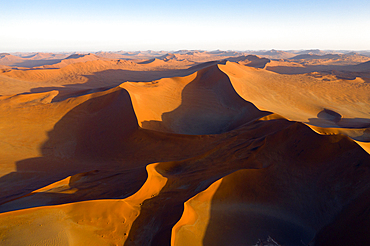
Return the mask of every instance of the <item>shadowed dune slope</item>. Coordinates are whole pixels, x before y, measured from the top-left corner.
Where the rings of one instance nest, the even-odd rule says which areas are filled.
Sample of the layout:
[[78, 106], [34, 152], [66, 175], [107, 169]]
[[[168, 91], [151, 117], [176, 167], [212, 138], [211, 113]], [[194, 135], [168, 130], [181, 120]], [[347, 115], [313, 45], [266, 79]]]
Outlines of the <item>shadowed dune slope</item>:
[[[140, 213], [140, 205], [144, 200], [149, 199], [159, 193], [162, 188], [166, 183], [166, 179], [156, 172], [155, 168], [155, 164], [147, 165], [148, 179], [138, 192], [131, 196], [123, 200], [107, 200], [91, 201], [67, 204], [50, 207], [36, 208], [29, 209], [6, 213], [0, 216], [0, 237], [3, 244], [8, 245], [28, 245], [32, 244], [53, 245], [122, 245], [126, 238], [133, 222]], [[31, 229], [33, 233], [28, 235], [23, 233], [26, 229]]]
[[[59, 103], [51, 103], [52, 99], [59, 93], [56, 91], [42, 93], [28, 94], [9, 96], [4, 96], [0, 98], [0, 106], [2, 121], [2, 129], [1, 129], [3, 149], [7, 149], [6, 155], [16, 155], [15, 158], [20, 158], [32, 155], [37, 156], [41, 154], [60, 156], [62, 159], [65, 156], [71, 156], [84, 151], [80, 150], [76, 146], [84, 146], [83, 142], [99, 136], [93, 135], [89, 136], [86, 132], [95, 133], [101, 132], [100, 136], [107, 139], [107, 143], [113, 141], [109, 137], [123, 136], [127, 135], [134, 129], [138, 127], [136, 118], [131, 105], [131, 101], [127, 92], [121, 88], [115, 88], [110, 90], [69, 99]], [[104, 124], [110, 124], [110, 120], [115, 128], [110, 127], [105, 129]], [[90, 129], [96, 125], [100, 125], [101, 129]], [[93, 141], [98, 143], [101, 141]]]
[[66, 100], [60, 103], [50, 103], [50, 97], [55, 96], [54, 92], [26, 95], [20, 95], [4, 99], [1, 106], [2, 126], [1, 132], [2, 138], [1, 156], [3, 161], [1, 167], [1, 204], [66, 177], [82, 172], [91, 171], [105, 164], [100, 160], [110, 158], [118, 158], [123, 148], [124, 140], [130, 136], [138, 127], [137, 122], [128, 93], [120, 87], [108, 91]]
[[[97, 198], [105, 196], [104, 192], [110, 191], [115, 186], [115, 182], [125, 182], [125, 180], [119, 180], [119, 176], [139, 175], [134, 183], [139, 185], [146, 178], [140, 174], [142, 169], [149, 163], [159, 161], [167, 161], [188, 158], [195, 154], [199, 154], [213, 146], [217, 138], [213, 136], [195, 136], [177, 135], [151, 131], [139, 128], [129, 93], [123, 88], [117, 87], [109, 90], [67, 99], [62, 102], [49, 103], [58, 92], [28, 94], [2, 98], [0, 105], [2, 120], [1, 137], [1, 158], [2, 158], [0, 183], [2, 188], [0, 204], [28, 194], [35, 190], [70, 176], [72, 181], [77, 179], [73, 175], [84, 172], [88, 172], [82, 176], [86, 181], [93, 183], [112, 176], [115, 181], [111, 184], [98, 186], [103, 189], [95, 194], [82, 186], [83, 192], [77, 192], [77, 198], [64, 197], [60, 200], [78, 200], [82, 197]], [[14, 208], [27, 207], [27, 199], [23, 202], [18, 202]], [[118, 189], [114, 196], [124, 196]], [[4, 206], [3, 211], [12, 208], [8, 205]], [[164, 149], [157, 152], [158, 144]], [[56, 204], [54, 200], [43, 203]], [[122, 189], [131, 194], [133, 191]], [[130, 181], [126, 186], [131, 186]], [[76, 184], [71, 187], [80, 186]]]
[[[28, 237], [36, 242], [43, 240], [70, 240], [70, 245], [86, 245], [91, 238], [100, 238], [98, 245], [122, 244], [127, 245], [171, 245], [185, 245], [190, 241], [196, 245], [225, 245], [225, 242], [241, 243], [245, 242], [254, 243], [260, 239], [269, 235], [287, 245], [296, 245], [301, 240], [306, 243], [313, 239], [316, 233], [336, 218], [341, 210], [370, 188], [368, 177], [370, 169], [370, 156], [346, 136], [322, 136], [315, 133], [305, 125], [281, 119], [252, 122], [230, 132], [220, 134], [213, 148], [189, 159], [161, 163], [147, 166], [148, 177], [146, 183], [133, 195], [123, 199], [90, 201], [43, 208], [34, 208], [0, 214], [2, 229], [1, 239], [6, 242], [26, 242], [24, 237]], [[127, 184], [138, 177], [130, 175], [125, 177]], [[200, 195], [210, 184], [211, 194]], [[36, 232], [31, 236], [26, 233], [30, 229]], [[91, 186], [89, 192], [94, 192], [98, 187]], [[111, 177], [107, 177], [104, 182], [115, 181]], [[152, 150], [152, 158], [159, 153]], [[71, 192], [70, 197], [78, 193]], [[193, 202], [187, 202], [191, 197]]]
[[150, 83], [125, 83], [120, 86], [129, 91], [133, 101], [133, 105], [141, 127], [154, 130], [184, 134], [212, 134], [219, 133], [231, 130], [238, 126], [251, 120], [259, 118], [269, 113], [260, 111], [251, 103], [245, 101], [234, 90], [227, 75], [220, 70], [217, 65], [212, 65], [186, 77], [181, 77], [164, 79]]
[[247, 55], [249, 56], [243, 56], [232, 58], [228, 58], [227, 60], [231, 62], [236, 62], [242, 65], [259, 68], [263, 68], [265, 67], [267, 63], [271, 62], [269, 59], [265, 58], [261, 58], [257, 56], [251, 55]]

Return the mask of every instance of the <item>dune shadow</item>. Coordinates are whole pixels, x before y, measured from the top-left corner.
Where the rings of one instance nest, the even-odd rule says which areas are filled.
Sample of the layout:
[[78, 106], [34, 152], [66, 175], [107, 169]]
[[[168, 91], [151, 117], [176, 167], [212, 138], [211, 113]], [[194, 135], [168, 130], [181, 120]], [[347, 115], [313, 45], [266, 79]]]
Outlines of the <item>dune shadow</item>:
[[[36, 207], [54, 205], [91, 200], [104, 199], [123, 199], [132, 195], [139, 190], [145, 181], [147, 175], [144, 168], [138, 168], [125, 171], [119, 171], [115, 172], [103, 170], [96, 170], [80, 173], [72, 172], [58, 173], [58, 175], [51, 175], [46, 178], [44, 173], [34, 173], [26, 177], [19, 172], [10, 174], [5, 177], [0, 178], [0, 184], [4, 182], [8, 178], [10, 185], [15, 179], [21, 182], [27, 182], [27, 188], [22, 189], [13, 199], [4, 199], [0, 204], [0, 213]], [[67, 185], [49, 189], [50, 190], [31, 193], [35, 188], [42, 187], [60, 180], [71, 175], [71, 177]], [[53, 164], [56, 162], [48, 162]], [[136, 177], [134, 180], [132, 177]], [[37, 180], [37, 182], [31, 182]]]
[[302, 74], [314, 72], [320, 72], [334, 70], [342, 68], [341, 66], [327, 65], [310, 65], [308, 66], [303, 67], [289, 66], [270, 66], [266, 68], [266, 70], [281, 74], [286, 74], [291, 75], [298, 74]]
[[53, 65], [61, 62], [64, 59], [51, 59], [47, 60], [28, 60], [17, 63], [16, 63], [12, 66], [21, 67], [31, 68], [35, 67], [47, 65]]
[[[32, 93], [46, 92], [57, 89], [59, 93], [51, 103], [63, 101], [65, 99], [98, 92], [101, 94], [88, 99], [72, 109], [57, 122], [52, 130], [47, 133], [48, 139], [40, 147], [41, 156], [17, 161], [15, 171], [0, 178], [0, 184], [2, 192], [0, 199], [0, 212], [42, 205], [59, 204], [65, 202], [79, 201], [89, 199], [112, 198], [123, 198], [137, 191], [146, 180], [145, 166], [151, 162], [170, 160], [182, 155], [177, 153], [171, 154], [163, 157], [155, 154], [147, 154], [140, 158], [135, 155], [136, 148], [141, 150], [140, 142], [133, 146], [128, 139], [138, 128], [137, 118], [133, 108], [130, 95], [125, 89], [115, 86], [126, 80], [141, 81], [145, 80], [150, 81], [168, 76], [193, 74], [193, 69], [186, 69], [178, 71], [141, 71], [111, 70], [83, 76], [88, 77], [88, 82], [81, 85], [66, 85], [62, 87], [42, 87], [31, 89]], [[38, 189], [70, 176], [72, 181], [80, 173], [87, 173], [83, 175], [84, 183], [69, 183], [70, 189], [78, 189], [73, 194], [45, 192], [27, 197], [20, 202], [16, 201], [19, 197], [26, 196]], [[109, 83], [107, 87], [102, 87], [101, 79], [113, 73], [117, 80]], [[160, 140], [176, 151], [177, 147], [177, 139], [182, 137], [171, 137], [168, 141]], [[146, 144], [149, 148], [155, 144], [157, 140], [152, 137], [164, 138], [156, 133], [147, 133], [150, 141]], [[94, 193], [89, 193], [89, 188], [83, 189], [81, 185], [89, 185], [96, 185]], [[112, 180], [111, 184], [101, 180]], [[185, 138], [188, 143], [191, 139]], [[190, 155], [185, 153], [184, 156]]]
[[[145, 163], [135, 163], [124, 157], [129, 146], [127, 142], [130, 135], [138, 129], [137, 119], [133, 109], [130, 96], [126, 90], [119, 88], [86, 100], [72, 109], [57, 122], [52, 130], [47, 133], [48, 138], [40, 148], [41, 156], [22, 160], [16, 162], [16, 171], [8, 174], [0, 178], [1, 193], [0, 204], [0, 211], [3, 212], [36, 206], [56, 204], [93, 199], [110, 198], [124, 198], [137, 191], [146, 180]], [[42, 192], [29, 196], [31, 192], [65, 178], [71, 176], [67, 190], [76, 190], [70, 193], [56, 191]]]
[[356, 78], [356, 76], [362, 76], [366, 73], [360, 71], [355, 65], [308, 65], [299, 67], [295, 66], [270, 66], [266, 67], [266, 70], [281, 74], [293, 75], [296, 74], [302, 74], [315, 72], [319, 72], [324, 74], [333, 75], [338, 79], [352, 80]]
[[140, 64], [149, 64], [155, 61], [157, 59], [153, 58], [151, 59], [137, 63]]
[[339, 215], [329, 224], [324, 227], [319, 231], [315, 237], [315, 245], [319, 246], [334, 245], [365, 245], [369, 244], [370, 236], [368, 232], [369, 228], [370, 210], [369, 212], [370, 202], [370, 188], [343, 209]]
[[[16, 163], [16, 171], [8, 174], [0, 178], [0, 185], [2, 192], [0, 199], [0, 212], [45, 205], [49, 205], [95, 199], [125, 198], [140, 189], [147, 177], [145, 166], [151, 162], [166, 161], [187, 158], [195, 154], [199, 154], [210, 146], [205, 141], [212, 142], [214, 138], [208, 138], [196, 137], [156, 132], [139, 128], [129, 92], [120, 87], [100, 87], [88, 89], [81, 88], [77, 85], [66, 85], [65, 88], [53, 87], [34, 88], [33, 93], [57, 89], [61, 94], [51, 103], [63, 101], [68, 98], [77, 97], [89, 93], [93, 96], [78, 100], [85, 100], [70, 110], [55, 124], [53, 129], [47, 133], [48, 138], [40, 147], [41, 156], [20, 160]], [[57, 191], [53, 189], [49, 192], [29, 193], [69, 177], [68, 187], [63, 191]], [[95, 77], [91, 76], [85, 85], [93, 87], [98, 84]], [[159, 145], [164, 149], [163, 154], [153, 151]], [[158, 72], [146, 74], [147, 80], [151, 76], [162, 76]], [[192, 148], [193, 142], [203, 142], [201, 146]], [[252, 107], [241, 99], [241, 106]], [[138, 72], [131, 72], [127, 75], [135, 77]], [[192, 70], [184, 70], [179, 73], [192, 73]], [[128, 71], [117, 71], [118, 75]], [[104, 77], [105, 73], [98, 75]], [[184, 151], [184, 146], [189, 149]], [[67, 90], [63, 95], [63, 89]]]
[[[204, 246], [231, 245], [255, 245], [260, 240], [266, 240], [269, 236], [282, 245], [302, 246], [310, 243], [321, 228], [331, 222], [345, 206], [350, 203], [359, 195], [368, 190], [369, 185], [368, 178], [370, 163], [369, 155], [353, 141], [343, 135], [329, 136], [318, 135], [305, 126], [297, 123], [293, 127], [300, 125], [298, 131], [292, 127], [269, 137], [264, 146], [266, 153], [261, 149], [258, 153], [262, 160], [271, 160], [271, 165], [265, 168], [256, 170], [240, 170], [224, 177], [211, 199], [209, 220], [202, 240]], [[272, 153], [277, 154], [273, 158]], [[269, 155], [271, 159], [265, 157]]]
[[344, 118], [338, 113], [332, 110], [326, 109], [324, 109], [317, 114], [317, 118], [311, 118], [307, 119], [309, 120], [308, 124], [321, 127], [347, 128], [349, 129], [358, 128], [370, 128], [370, 118]]
[[300, 227], [295, 224], [285, 220], [251, 211], [230, 211], [227, 215], [218, 213], [220, 212], [212, 205], [211, 215], [211, 219], [207, 228], [203, 242], [204, 246], [242, 245], [256, 245], [260, 241], [265, 241], [270, 237], [280, 244], [266, 244], [271, 245], [303, 246], [312, 240], [314, 234], [307, 231], [304, 227]]
[[265, 67], [268, 62], [269, 64], [271, 60], [266, 58], [261, 58], [255, 55], [246, 55], [248, 56], [243, 56], [228, 58], [227, 60], [232, 62], [236, 62], [242, 65], [248, 66], [250, 67], [261, 68], [261, 69], [265, 68]]
[[[245, 194], [238, 194], [238, 189], [237, 185], [223, 180], [213, 196], [210, 208], [210, 217], [202, 242], [204, 246], [242, 245], [285, 245], [290, 246], [307, 245], [313, 239], [314, 235], [313, 231], [288, 219], [284, 219], [284, 217], [279, 217], [280, 209], [273, 209], [262, 204], [254, 204], [256, 198], [250, 195], [250, 203], [246, 202], [243, 203], [235, 201], [233, 204], [233, 197], [237, 196], [244, 199], [247, 198]], [[252, 194], [254, 185], [248, 182], [248, 180], [243, 180], [245, 188], [250, 187]], [[258, 242], [268, 241], [269, 237], [277, 244], [258, 244]], [[228, 194], [224, 193], [225, 188], [229, 190]], [[235, 186], [233, 192], [230, 187]]]
[[163, 112], [161, 116], [162, 120], [160, 121], [153, 120], [141, 122], [143, 128], [148, 129], [183, 134], [197, 135], [214, 134], [218, 134], [232, 130], [246, 123], [264, 116], [271, 113], [265, 111], [261, 111], [250, 102], [244, 100], [234, 89], [228, 76], [218, 69], [217, 64], [198, 71], [196, 78], [185, 86], [181, 93], [181, 104], [175, 109], [170, 112]]

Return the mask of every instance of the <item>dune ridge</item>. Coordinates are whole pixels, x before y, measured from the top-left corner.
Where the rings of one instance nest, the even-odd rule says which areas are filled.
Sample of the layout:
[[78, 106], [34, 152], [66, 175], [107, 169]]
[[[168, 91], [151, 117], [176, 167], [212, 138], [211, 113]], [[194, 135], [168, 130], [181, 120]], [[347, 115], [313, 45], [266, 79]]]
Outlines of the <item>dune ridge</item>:
[[[252, 104], [244, 101], [234, 90], [227, 76], [219, 70], [218, 66], [212, 65], [186, 77], [180, 78], [163, 79], [149, 83], [125, 83], [120, 86], [126, 88], [131, 94], [135, 111], [141, 126], [146, 129], [157, 130], [183, 134], [207, 134], [218, 133], [230, 130], [246, 122], [259, 118], [269, 113], [260, 111]], [[143, 87], [146, 88], [143, 95]], [[155, 100], [155, 104], [150, 103]]]

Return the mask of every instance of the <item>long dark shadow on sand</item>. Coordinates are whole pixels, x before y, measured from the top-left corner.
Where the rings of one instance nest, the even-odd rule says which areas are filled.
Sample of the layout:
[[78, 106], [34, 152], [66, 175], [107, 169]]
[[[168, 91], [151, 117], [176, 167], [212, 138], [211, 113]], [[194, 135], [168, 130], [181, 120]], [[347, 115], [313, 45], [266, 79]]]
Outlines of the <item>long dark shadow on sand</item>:
[[[135, 114], [133, 110], [130, 97], [127, 91], [123, 89], [118, 89], [107, 94], [89, 99], [71, 110], [62, 118], [48, 134], [49, 139], [41, 146], [42, 157], [21, 160], [16, 163], [17, 171], [4, 176], [0, 178], [0, 183], [2, 187], [2, 193], [0, 209], [2, 212], [31, 207], [94, 199], [109, 198], [125, 198], [139, 189], [146, 179], [145, 165], [136, 167], [124, 158], [127, 147], [126, 142], [129, 136], [138, 128]], [[18, 200], [14, 200], [40, 188], [65, 178], [72, 175], [69, 185], [71, 190], [78, 190], [72, 194], [66, 194], [55, 192], [48, 193], [42, 192], [25, 197]], [[13, 200], [11, 203], [5, 203]]]

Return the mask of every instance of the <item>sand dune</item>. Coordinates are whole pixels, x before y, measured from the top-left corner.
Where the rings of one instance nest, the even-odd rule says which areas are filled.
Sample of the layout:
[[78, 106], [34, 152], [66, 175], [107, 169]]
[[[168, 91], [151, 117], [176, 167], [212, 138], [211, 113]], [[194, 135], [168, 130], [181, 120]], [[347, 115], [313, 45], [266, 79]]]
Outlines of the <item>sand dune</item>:
[[194, 74], [181, 78], [164, 79], [150, 83], [125, 83], [120, 86], [126, 88], [129, 92], [132, 98], [135, 111], [142, 128], [184, 134], [213, 134], [228, 131], [244, 123], [261, 117], [267, 113], [259, 111], [253, 104], [244, 101], [234, 90], [227, 76], [219, 70], [217, 64], [198, 71]]
[[12, 55], [8, 53], [1, 53], [0, 56], [0, 65], [13, 65], [15, 63], [19, 63], [19, 62], [23, 61], [23, 59], [19, 57]]
[[258, 108], [274, 112], [290, 119], [303, 122], [314, 122], [318, 123], [322, 126], [336, 126], [335, 122], [331, 121], [322, 121], [316, 120], [318, 114], [325, 109], [329, 109], [340, 114], [342, 118], [368, 118], [368, 112], [360, 105], [368, 105], [368, 95], [370, 88], [368, 83], [354, 83], [350, 80], [342, 80], [334, 78], [330, 79], [323, 77], [317, 78], [309, 74], [297, 75], [284, 75], [262, 70], [241, 66], [231, 63], [225, 65], [219, 65], [220, 69], [228, 75], [237, 93], [246, 100], [254, 103]]
[[343, 65], [341, 66], [348, 65], [357, 65], [355, 64], [366, 62], [370, 60], [370, 58], [356, 53], [352, 53], [348, 54], [327, 54], [323, 55], [309, 54], [304, 54], [289, 58], [291, 60], [295, 61], [299, 61], [305, 64], [306, 65]]
[[[324, 245], [366, 245], [368, 241], [370, 152], [370, 115], [368, 64], [358, 55], [329, 54], [318, 51], [282, 52], [274, 50], [266, 53], [267, 58], [229, 51], [215, 51], [209, 52], [184, 50], [175, 52], [121, 52], [59, 55], [36, 53], [21, 55], [2, 54], [10, 64], [0, 69], [0, 91], [0, 245], [255, 245], [260, 242], [275, 241], [275, 245]], [[39, 68], [16, 67], [16, 63], [28, 60], [34, 62], [56, 62]], [[298, 58], [274, 60], [277, 56], [292, 57], [298, 54]], [[323, 64], [328, 60], [337, 60], [338, 64]], [[321, 65], [309, 65], [310, 60], [317, 60]]]
[[[133, 222], [140, 215], [140, 207], [145, 200], [154, 198], [161, 190], [166, 183], [166, 179], [156, 172], [155, 168], [155, 164], [147, 165], [148, 179], [139, 191], [133, 195], [123, 200], [109, 200], [89, 201], [77, 203], [73, 203], [49, 207], [34, 208], [1, 214], [0, 218], [1, 224], [7, 227], [2, 226], [2, 234], [7, 237], [2, 239], [2, 243], [9, 245], [25, 245], [34, 244], [57, 245], [113, 245], [122, 244], [126, 239]], [[19, 233], [29, 228], [33, 228], [33, 235], [24, 234], [20, 237]]]
[[28, 68], [38, 67], [39, 66], [55, 64], [60, 62], [68, 56], [64, 54], [43, 53], [37, 52], [39, 53], [35, 53], [24, 55], [18, 56], [10, 54], [5, 53], [1, 53], [0, 56], [0, 65], [6, 65], [17, 68], [17, 67]]
[[253, 54], [257, 55], [271, 59], [285, 59], [290, 58], [295, 56], [295, 54], [293, 53], [277, 50], [271, 50], [267, 51], [252, 51], [251, 54]]
[[[27, 92], [37, 92], [49, 90], [51, 88], [61, 90], [76, 91], [84, 89], [90, 89], [102, 87], [112, 87], [117, 86], [123, 82], [128, 81], [150, 81], [165, 77], [183, 76], [195, 72], [195, 69], [190, 69], [192, 64], [178, 62], [173, 68], [172, 64], [161, 67], [150, 65], [142, 65], [131, 61], [121, 60], [90, 60], [92, 61], [73, 62], [67, 66], [64, 62], [61, 68], [45, 68], [48, 66], [43, 66], [43, 68], [33, 69], [26, 69], [18, 70], [5, 68], [0, 71], [0, 82], [3, 86], [0, 90], [0, 94], [5, 95], [17, 94]], [[70, 60], [78, 60], [79, 58]]]
[[70, 64], [79, 63], [83, 62], [101, 60], [105, 60], [105, 58], [99, 57], [96, 55], [90, 53], [88, 54], [73, 54], [60, 61], [61, 62], [51, 65], [44, 65], [43, 68], [62, 68]]
[[68, 57], [68, 53], [49, 53], [41, 52], [37, 52], [26, 56], [21, 56], [24, 58], [26, 58], [34, 60], [49, 60], [60, 59], [64, 59]]
[[266, 58], [261, 58], [257, 56], [251, 55], [247, 55], [249, 56], [241, 56], [233, 58], [228, 58], [227, 60], [232, 62], [236, 62], [242, 65], [259, 68], [265, 68], [266, 64], [272, 61]]

